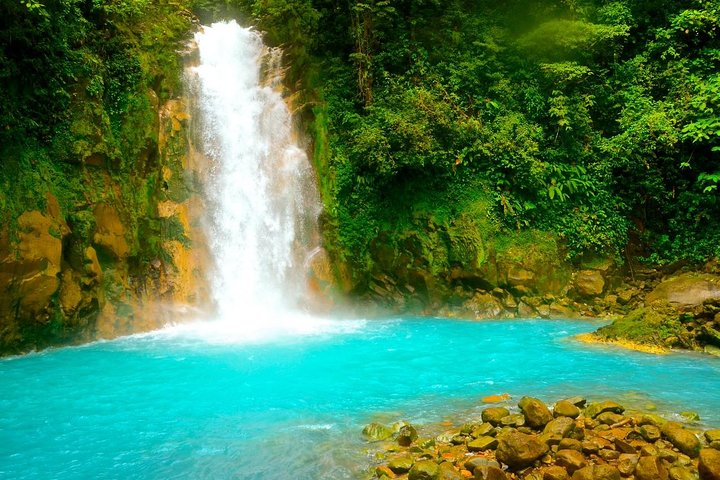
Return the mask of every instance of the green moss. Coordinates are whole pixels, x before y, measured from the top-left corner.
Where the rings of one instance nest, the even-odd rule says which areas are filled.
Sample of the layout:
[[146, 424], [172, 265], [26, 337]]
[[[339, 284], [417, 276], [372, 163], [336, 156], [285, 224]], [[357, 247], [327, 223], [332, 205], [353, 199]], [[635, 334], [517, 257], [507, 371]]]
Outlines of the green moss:
[[676, 311], [669, 307], [652, 305], [652, 307], [644, 307], [636, 309], [624, 317], [615, 321], [610, 325], [601, 328], [596, 332], [598, 336], [611, 340], [628, 340], [638, 343], [651, 345], [668, 346], [668, 339], [681, 339], [686, 335], [686, 331]]

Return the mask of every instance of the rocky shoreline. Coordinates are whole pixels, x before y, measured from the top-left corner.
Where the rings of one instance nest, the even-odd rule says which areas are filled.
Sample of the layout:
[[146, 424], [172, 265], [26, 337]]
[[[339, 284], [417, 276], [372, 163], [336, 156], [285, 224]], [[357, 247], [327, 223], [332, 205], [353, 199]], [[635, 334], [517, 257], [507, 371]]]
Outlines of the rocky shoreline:
[[609, 400], [589, 403], [581, 396], [558, 401], [550, 408], [538, 398], [524, 397], [516, 404], [507, 394], [484, 398], [485, 403], [497, 403], [482, 410], [480, 417], [431, 437], [425, 437], [423, 430], [404, 422], [399, 422], [391, 426], [373, 423], [364, 428], [363, 435], [372, 447], [374, 465], [366, 478], [381, 480], [401, 479], [418, 480], [567, 480], [720, 480], [720, 429], [701, 430], [692, 424], [699, 418], [690, 411], [679, 414], [688, 420], [687, 424], [671, 421], [648, 411], [628, 411], [619, 403]]

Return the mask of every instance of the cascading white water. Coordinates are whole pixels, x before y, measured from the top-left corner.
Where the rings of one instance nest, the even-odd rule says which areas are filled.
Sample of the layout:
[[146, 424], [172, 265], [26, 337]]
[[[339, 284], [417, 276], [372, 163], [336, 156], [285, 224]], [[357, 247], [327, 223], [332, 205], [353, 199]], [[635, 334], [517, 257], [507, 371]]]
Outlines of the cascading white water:
[[303, 263], [307, 254], [315, 247], [312, 243], [314, 221], [320, 210], [311, 167], [305, 153], [294, 141], [291, 115], [281, 94], [280, 50], [266, 48], [259, 33], [231, 21], [218, 23], [203, 28], [195, 37], [199, 53], [199, 64], [190, 68], [188, 80], [194, 99], [193, 113], [196, 143], [211, 164], [206, 185], [209, 207], [207, 231], [216, 266], [210, 278], [219, 320], [225, 323], [223, 334], [230, 328], [244, 338], [266, 334], [268, 330], [303, 330], [308, 324], [300, 320], [298, 304], [304, 289]]

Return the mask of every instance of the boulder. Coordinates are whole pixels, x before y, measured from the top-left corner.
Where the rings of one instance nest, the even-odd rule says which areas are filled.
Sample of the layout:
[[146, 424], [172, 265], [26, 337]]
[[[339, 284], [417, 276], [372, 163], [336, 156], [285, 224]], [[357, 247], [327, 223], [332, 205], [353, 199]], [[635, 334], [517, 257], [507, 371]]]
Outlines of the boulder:
[[436, 480], [439, 472], [439, 467], [436, 462], [429, 460], [422, 460], [417, 462], [409, 469], [408, 476], [408, 480]]
[[701, 305], [707, 300], [715, 298], [720, 298], [720, 276], [711, 274], [701, 273], [687, 273], [669, 279], [662, 282], [651, 292], [646, 297], [645, 302], [648, 304], [658, 301], [668, 303], [680, 309], [685, 309]]
[[659, 457], [653, 456], [645, 456], [640, 458], [639, 457], [635, 470], [635, 476], [637, 480], [668, 480], [668, 472]]
[[477, 467], [474, 471], [474, 480], [507, 480], [507, 476], [504, 471], [500, 468], [492, 465], [485, 465]]
[[619, 456], [617, 463], [617, 467], [621, 474], [621, 475], [626, 477], [632, 475], [634, 472], [640, 457], [636, 454], [630, 454], [624, 453]]
[[599, 423], [606, 425], [613, 425], [621, 422], [627, 418], [622, 415], [616, 413], [610, 412], [604, 412], [600, 414], [595, 418]]
[[562, 417], [577, 418], [581, 412], [579, 408], [566, 400], [561, 400], [554, 405], [553, 412], [554, 417]]
[[538, 399], [530, 397], [523, 397], [520, 401], [518, 405], [526, 419], [528, 425], [533, 428], [542, 428], [553, 419], [553, 416], [545, 404]]
[[700, 451], [698, 469], [699, 470], [700, 480], [720, 480], [720, 451], [709, 448], [705, 448]]
[[669, 478], [672, 480], [697, 480], [697, 475], [693, 473], [690, 469], [679, 465], [674, 465], [669, 468]]
[[464, 476], [460, 472], [452, 463], [448, 462], [442, 462], [438, 467], [438, 471], [437, 480], [466, 480]]
[[492, 407], [486, 409], [482, 411], [481, 416], [483, 422], [489, 423], [494, 426], [500, 425], [502, 418], [511, 414], [507, 408], [499, 407]]
[[544, 469], [542, 480], [567, 480], [570, 478], [567, 471], [563, 468], [559, 466], [551, 466]]
[[482, 423], [473, 429], [470, 433], [472, 437], [477, 438], [483, 436], [495, 436], [497, 432], [495, 428], [489, 423]]
[[481, 436], [474, 440], [470, 441], [467, 445], [468, 450], [471, 452], [475, 452], [495, 449], [498, 444], [498, 440], [491, 436]]
[[704, 433], [704, 436], [708, 443], [716, 442], [720, 442], [720, 429], [715, 429], [713, 430], [709, 430]]
[[464, 304], [464, 308], [472, 312], [476, 319], [498, 318], [504, 311], [503, 305], [499, 300], [489, 293], [476, 293], [473, 297]]
[[559, 444], [562, 439], [569, 436], [576, 428], [574, 420], [568, 417], [559, 417], [549, 422], [544, 428], [542, 436], [548, 444]]
[[590, 465], [578, 470], [572, 475], [571, 480], [620, 480], [621, 476], [619, 470], [613, 466], [609, 465]]
[[651, 443], [653, 443], [661, 438], [661, 432], [659, 428], [653, 425], [644, 425], [639, 427], [639, 432], [643, 439]]
[[575, 450], [559, 450], [556, 455], [556, 464], [565, 468], [571, 476], [575, 471], [587, 466], [588, 463], [583, 454]]
[[589, 404], [585, 410], [585, 416], [591, 418], [595, 418], [602, 413], [606, 412], [610, 412], [618, 414], [622, 414], [625, 410], [623, 406], [613, 401], [603, 401]]
[[471, 457], [466, 460], [463, 465], [466, 470], [473, 472], [477, 468], [483, 466], [488, 466], [488, 465], [500, 468], [500, 464], [495, 460], [487, 457], [479, 456], [474, 456], [476, 457]]
[[501, 425], [503, 426], [520, 427], [525, 425], [526, 419], [524, 415], [520, 414], [511, 414], [506, 416], [501, 419]]
[[698, 456], [701, 446], [700, 442], [696, 435], [686, 429], [680, 424], [676, 422], [667, 422], [661, 429], [663, 435], [679, 450], [683, 453], [693, 458]]
[[605, 281], [601, 273], [596, 270], [582, 270], [576, 273], [574, 281], [577, 294], [582, 297], [595, 297], [603, 293], [605, 286]]
[[411, 445], [418, 437], [417, 431], [412, 425], [408, 424], [403, 424], [399, 429], [397, 433], [396, 439], [399, 445], [407, 447]]
[[414, 462], [412, 456], [405, 454], [393, 458], [388, 462], [388, 466], [393, 473], [397, 474], [401, 474], [408, 473], [412, 467]]
[[549, 448], [540, 438], [534, 435], [529, 435], [514, 431], [510, 431], [500, 435], [498, 439], [499, 443], [496, 452], [496, 456], [499, 461], [507, 465], [512, 469], [519, 469], [529, 466], [548, 452]]
[[558, 450], [565, 449], [572, 449], [577, 451], [582, 452], [583, 450], [582, 442], [579, 440], [571, 438], [563, 438], [558, 445]]

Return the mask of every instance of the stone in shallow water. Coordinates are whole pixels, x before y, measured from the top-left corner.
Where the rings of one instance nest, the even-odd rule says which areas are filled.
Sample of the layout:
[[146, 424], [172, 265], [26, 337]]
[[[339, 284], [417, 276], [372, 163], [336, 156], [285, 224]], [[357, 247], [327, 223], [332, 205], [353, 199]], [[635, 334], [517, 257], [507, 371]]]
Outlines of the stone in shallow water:
[[411, 424], [406, 424], [401, 426], [397, 434], [397, 441], [400, 446], [408, 446], [412, 444], [418, 437], [417, 431]]
[[495, 436], [497, 433], [496, 429], [489, 423], [482, 423], [477, 428], [472, 431], [471, 436], [476, 438], [482, 436]]
[[365, 426], [362, 433], [366, 440], [372, 442], [385, 440], [391, 437], [394, 433], [392, 429], [386, 426], [379, 423], [374, 422]]

